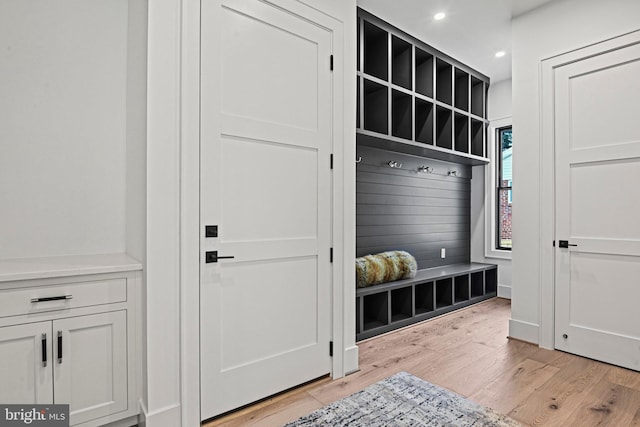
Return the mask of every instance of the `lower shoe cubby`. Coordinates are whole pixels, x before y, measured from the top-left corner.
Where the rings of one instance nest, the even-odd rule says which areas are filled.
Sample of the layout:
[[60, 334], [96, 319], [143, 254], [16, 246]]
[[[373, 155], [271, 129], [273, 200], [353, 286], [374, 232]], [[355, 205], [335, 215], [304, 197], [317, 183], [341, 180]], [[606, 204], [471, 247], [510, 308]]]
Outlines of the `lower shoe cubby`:
[[363, 320], [362, 324], [364, 330], [371, 330], [389, 325], [388, 292], [383, 292], [365, 296], [363, 299], [363, 308], [362, 306]]
[[436, 308], [439, 309], [452, 305], [453, 301], [453, 297], [452, 278], [447, 278], [436, 281]]
[[473, 298], [481, 296], [484, 294], [484, 271], [475, 272], [470, 274], [471, 280], [471, 297]]
[[356, 337], [358, 341], [459, 309], [496, 296], [497, 286], [497, 266], [492, 264], [469, 263], [419, 270], [415, 278], [397, 281], [365, 288], [358, 288], [356, 292]]
[[434, 311], [434, 282], [428, 282], [424, 283], [419, 283], [414, 286], [415, 298], [415, 315], [418, 316], [422, 314], [429, 313]]
[[409, 287], [391, 290], [391, 321], [396, 322], [413, 317], [413, 308], [412, 289]]
[[495, 269], [485, 271], [485, 292], [490, 293], [496, 293], [497, 291], [497, 268]]
[[454, 277], [454, 302], [459, 303], [470, 300], [469, 275], [465, 274], [466, 275], [462, 275]]

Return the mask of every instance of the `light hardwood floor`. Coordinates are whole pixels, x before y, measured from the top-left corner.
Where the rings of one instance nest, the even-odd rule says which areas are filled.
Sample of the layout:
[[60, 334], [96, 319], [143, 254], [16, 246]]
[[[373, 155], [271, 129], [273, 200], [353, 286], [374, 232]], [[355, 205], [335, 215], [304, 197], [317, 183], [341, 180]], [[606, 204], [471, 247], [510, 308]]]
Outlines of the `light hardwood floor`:
[[496, 298], [447, 315], [359, 343], [360, 359], [360, 371], [335, 381], [325, 378], [287, 392], [208, 423], [204, 427], [231, 426], [279, 426], [353, 393], [375, 382], [401, 371], [405, 371], [458, 393], [530, 426], [609, 426], [616, 427], [633, 426], [640, 427], [640, 373], [560, 352], [541, 349], [531, 344], [507, 339], [510, 301]]

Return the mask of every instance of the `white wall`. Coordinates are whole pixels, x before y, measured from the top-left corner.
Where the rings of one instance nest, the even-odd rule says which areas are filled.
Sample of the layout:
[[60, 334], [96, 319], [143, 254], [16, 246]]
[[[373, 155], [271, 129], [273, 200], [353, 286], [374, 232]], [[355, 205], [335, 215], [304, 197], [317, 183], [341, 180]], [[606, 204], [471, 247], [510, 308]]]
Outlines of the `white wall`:
[[125, 153], [127, 125], [127, 0], [95, 0], [90, 2], [75, 0], [2, 0], [0, 6], [0, 177], [0, 259], [45, 256], [125, 252]]
[[[498, 265], [498, 296], [506, 298], [511, 298], [512, 276], [512, 267], [509, 253], [498, 258], [487, 252], [486, 243], [488, 238], [486, 228], [486, 217], [489, 213], [490, 208], [486, 190], [486, 179], [487, 167], [492, 171], [496, 164], [492, 161], [488, 166], [474, 166], [472, 170], [471, 193], [471, 260], [475, 262], [492, 263]], [[491, 84], [488, 95], [488, 118], [493, 123], [499, 120], [507, 120], [512, 118], [512, 83], [510, 79]]]
[[127, 87], [126, 158], [126, 252], [144, 263], [145, 259], [146, 219], [146, 110], [147, 86], [147, 17], [148, 9], [147, 0], [128, 0], [129, 9], [128, 20], [127, 79]]
[[488, 120], [493, 121], [512, 117], [512, 79], [507, 80], [503, 80], [495, 83], [492, 82], [489, 89], [488, 98]]
[[[515, 19], [512, 24], [513, 42], [513, 123], [515, 143], [514, 148], [514, 182], [518, 184], [514, 195], [513, 228], [514, 239], [513, 262], [512, 315], [510, 323], [510, 335], [516, 338], [539, 343], [540, 306], [539, 302], [541, 256], [542, 250], [549, 250], [552, 242], [544, 242], [550, 246], [544, 248], [539, 243], [541, 215], [539, 209], [541, 193], [554, 190], [540, 187], [540, 164], [541, 146], [540, 125], [540, 64], [542, 60], [636, 30], [640, 29], [640, 2], [636, 0], [612, 0], [605, 2], [598, 0], [566, 0], [551, 3]], [[552, 323], [552, 318], [544, 321]]]

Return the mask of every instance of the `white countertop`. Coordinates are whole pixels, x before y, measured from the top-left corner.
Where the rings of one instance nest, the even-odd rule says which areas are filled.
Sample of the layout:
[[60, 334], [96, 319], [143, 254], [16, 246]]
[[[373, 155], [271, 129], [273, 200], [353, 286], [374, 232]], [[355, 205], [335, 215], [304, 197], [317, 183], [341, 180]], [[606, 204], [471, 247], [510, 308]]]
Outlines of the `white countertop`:
[[0, 260], [0, 282], [73, 276], [89, 274], [111, 273], [142, 270], [141, 262], [124, 253], [115, 254], [82, 255], [72, 256], [62, 256]]

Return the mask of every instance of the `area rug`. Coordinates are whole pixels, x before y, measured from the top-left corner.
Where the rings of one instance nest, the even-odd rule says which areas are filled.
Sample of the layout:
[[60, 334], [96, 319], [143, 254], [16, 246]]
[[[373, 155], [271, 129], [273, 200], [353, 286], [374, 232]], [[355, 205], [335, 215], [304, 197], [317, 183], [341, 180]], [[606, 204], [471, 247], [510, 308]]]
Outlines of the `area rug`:
[[288, 424], [284, 427], [337, 427], [341, 426], [358, 427], [382, 427], [447, 426], [502, 427], [521, 426], [515, 420], [468, 400], [462, 396], [423, 380], [405, 372], [400, 372], [347, 397]]

